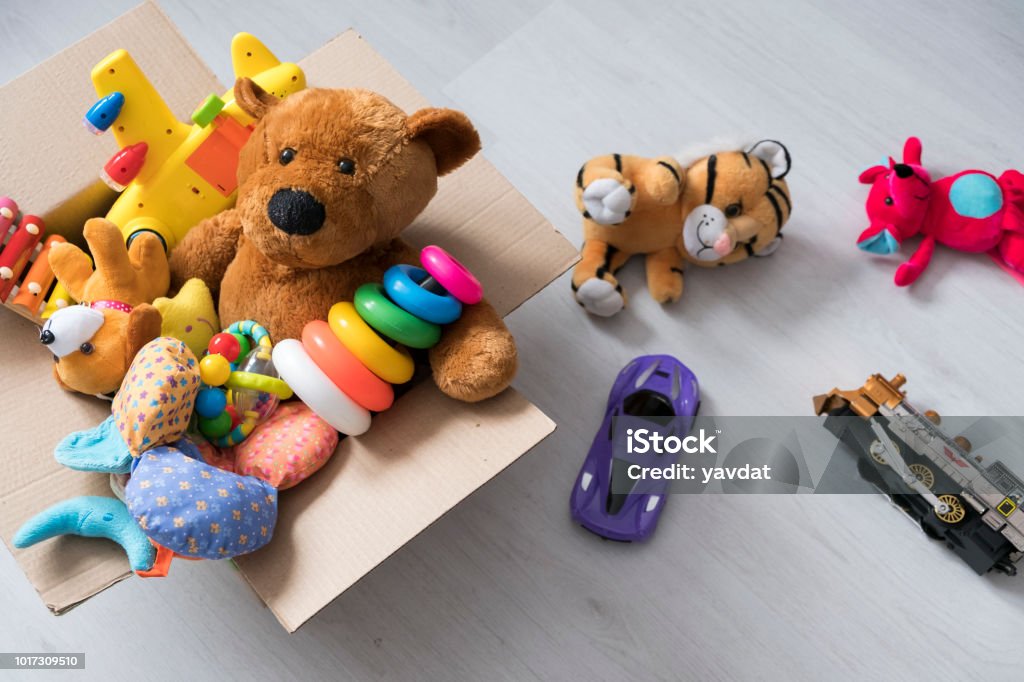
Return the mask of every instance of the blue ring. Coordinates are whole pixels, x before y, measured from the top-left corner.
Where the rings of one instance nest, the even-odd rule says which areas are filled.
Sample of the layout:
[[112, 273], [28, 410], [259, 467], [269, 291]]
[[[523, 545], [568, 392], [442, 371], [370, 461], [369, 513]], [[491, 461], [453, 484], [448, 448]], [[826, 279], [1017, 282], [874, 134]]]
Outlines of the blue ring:
[[408, 312], [428, 322], [436, 324], [448, 324], [455, 321], [461, 316], [462, 304], [453, 296], [446, 291], [443, 296], [421, 288], [420, 284], [430, 276], [424, 269], [409, 265], [394, 265], [384, 273], [383, 283], [386, 292], [393, 302]]

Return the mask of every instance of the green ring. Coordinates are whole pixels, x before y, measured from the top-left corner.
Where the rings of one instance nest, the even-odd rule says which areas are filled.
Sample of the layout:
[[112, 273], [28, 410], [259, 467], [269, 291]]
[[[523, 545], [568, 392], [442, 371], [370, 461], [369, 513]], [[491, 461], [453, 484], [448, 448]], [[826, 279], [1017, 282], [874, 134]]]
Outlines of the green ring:
[[436, 345], [440, 338], [441, 326], [420, 319], [396, 305], [386, 295], [383, 286], [378, 283], [368, 283], [359, 287], [355, 292], [354, 303], [358, 313], [373, 329], [401, 344], [412, 348], [425, 349]]

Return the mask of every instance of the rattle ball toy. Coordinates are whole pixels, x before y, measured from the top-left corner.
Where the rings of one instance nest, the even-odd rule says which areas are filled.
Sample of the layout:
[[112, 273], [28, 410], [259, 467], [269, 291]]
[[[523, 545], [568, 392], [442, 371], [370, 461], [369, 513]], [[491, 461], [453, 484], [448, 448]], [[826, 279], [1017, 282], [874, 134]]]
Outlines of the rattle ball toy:
[[256, 426], [273, 413], [280, 401], [292, 397], [292, 390], [279, 378], [272, 359], [272, 343], [266, 329], [252, 320], [233, 323], [227, 330], [212, 336], [207, 348], [207, 355], [199, 362], [199, 374], [204, 385], [196, 399], [197, 424], [200, 432], [219, 447], [229, 447], [242, 442]]
[[[222, 386], [230, 376], [231, 370], [230, 362], [223, 356], [215, 354], [211, 354], [203, 358], [200, 362], [200, 375], [204, 383], [210, 386]], [[208, 352], [215, 353], [215, 351], [208, 349]]]
[[414, 363], [405, 346], [421, 349], [430, 348], [440, 340], [441, 325], [453, 322], [460, 317], [463, 305], [472, 305], [482, 300], [483, 291], [479, 281], [456, 259], [439, 247], [427, 246], [421, 253], [422, 268], [409, 265], [395, 265], [385, 272], [382, 283], [366, 283], [356, 290], [353, 302], [338, 302], [330, 309], [327, 321], [313, 320], [304, 327], [301, 340], [285, 339], [272, 348], [273, 364], [280, 376], [309, 408], [337, 430], [348, 435], [360, 435], [370, 427], [372, 413], [390, 408], [395, 397], [391, 384], [408, 382], [414, 374]]
[[212, 337], [208, 345], [208, 349], [211, 354], [217, 354], [224, 357], [231, 363], [235, 363], [241, 352], [242, 348], [237, 336], [227, 332], [220, 332]]

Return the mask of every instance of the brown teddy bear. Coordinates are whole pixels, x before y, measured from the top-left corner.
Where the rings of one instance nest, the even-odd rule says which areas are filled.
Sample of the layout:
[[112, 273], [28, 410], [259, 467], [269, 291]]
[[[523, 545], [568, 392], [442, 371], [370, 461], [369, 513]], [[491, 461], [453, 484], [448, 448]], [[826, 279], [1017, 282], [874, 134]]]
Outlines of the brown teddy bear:
[[[177, 287], [193, 276], [202, 279], [218, 297], [222, 324], [252, 318], [265, 326], [275, 340], [299, 337], [306, 322], [325, 318], [333, 303], [352, 299], [356, 288], [367, 282], [380, 282], [384, 271], [393, 264], [418, 262], [418, 253], [398, 237], [435, 196], [438, 177], [456, 169], [480, 150], [479, 135], [465, 114], [449, 109], [427, 108], [408, 115], [380, 94], [356, 89], [310, 89], [282, 99], [269, 95], [245, 77], [235, 84], [236, 103], [258, 122], [241, 154], [238, 171], [238, 205], [194, 227], [171, 254], [172, 287]], [[440, 342], [428, 353], [435, 381], [445, 394], [464, 401], [479, 401], [506, 389], [516, 371], [517, 355], [513, 339], [495, 310], [486, 301], [466, 308], [461, 318], [447, 327]]]

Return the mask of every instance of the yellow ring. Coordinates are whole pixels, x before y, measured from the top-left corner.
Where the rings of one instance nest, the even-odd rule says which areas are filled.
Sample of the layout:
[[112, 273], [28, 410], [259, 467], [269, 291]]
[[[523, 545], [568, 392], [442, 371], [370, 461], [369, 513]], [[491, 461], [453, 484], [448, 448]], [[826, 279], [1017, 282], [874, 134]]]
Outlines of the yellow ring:
[[283, 381], [277, 378], [255, 373], [240, 371], [233, 371], [225, 385], [232, 389], [249, 389], [261, 392], [273, 394], [283, 401], [292, 397], [293, 393], [289, 386]]
[[407, 350], [401, 346], [392, 347], [387, 343], [360, 317], [352, 303], [348, 302], [338, 302], [329, 310], [328, 321], [331, 329], [345, 347], [378, 377], [392, 384], [401, 384], [410, 380], [414, 372], [414, 363]]

